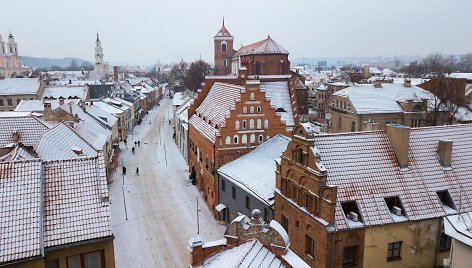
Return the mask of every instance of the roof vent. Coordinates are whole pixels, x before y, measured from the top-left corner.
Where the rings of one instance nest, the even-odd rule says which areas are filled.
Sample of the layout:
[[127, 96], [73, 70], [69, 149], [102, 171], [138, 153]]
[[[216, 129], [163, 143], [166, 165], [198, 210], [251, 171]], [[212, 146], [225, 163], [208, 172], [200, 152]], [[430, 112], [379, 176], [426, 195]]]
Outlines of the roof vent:
[[452, 148], [453, 142], [450, 140], [440, 140], [438, 144], [438, 148], [437, 151], [439, 158], [441, 166], [445, 169], [448, 170], [452, 169], [451, 164], [452, 152]]
[[353, 212], [351, 212], [348, 214], [348, 218], [355, 222], [358, 222], [359, 221], [359, 217], [357, 213]]
[[82, 155], [83, 153], [83, 149], [78, 147], [72, 147], [72, 151], [78, 155]]
[[404, 87], [409, 87], [407, 88], [411, 87], [411, 79], [407, 78], [405, 78], [404, 80], [404, 84], [403, 82]]
[[391, 212], [396, 215], [398, 216], [402, 216], [402, 209], [396, 206], [394, 206], [393, 205], [392, 210]]

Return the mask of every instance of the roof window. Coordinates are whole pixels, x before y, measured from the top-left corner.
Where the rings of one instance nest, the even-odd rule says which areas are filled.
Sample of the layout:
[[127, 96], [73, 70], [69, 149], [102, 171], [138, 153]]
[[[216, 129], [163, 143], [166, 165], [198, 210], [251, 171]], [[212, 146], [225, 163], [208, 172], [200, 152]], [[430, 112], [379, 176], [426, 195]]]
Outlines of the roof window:
[[437, 194], [442, 204], [443, 208], [446, 213], [446, 214], [450, 214], [457, 213], [455, 204], [454, 203], [453, 199], [452, 199], [448, 190], [444, 190], [442, 191], [438, 191]]
[[389, 211], [390, 211], [392, 218], [395, 222], [404, 221], [408, 220], [405, 216], [405, 214], [403, 206], [400, 200], [399, 196], [392, 196], [394, 197], [389, 197], [384, 199]]
[[351, 227], [356, 226], [362, 226], [362, 220], [356, 201], [350, 201], [346, 202], [340, 203], [343, 211], [346, 216], [347, 221], [349, 226]]

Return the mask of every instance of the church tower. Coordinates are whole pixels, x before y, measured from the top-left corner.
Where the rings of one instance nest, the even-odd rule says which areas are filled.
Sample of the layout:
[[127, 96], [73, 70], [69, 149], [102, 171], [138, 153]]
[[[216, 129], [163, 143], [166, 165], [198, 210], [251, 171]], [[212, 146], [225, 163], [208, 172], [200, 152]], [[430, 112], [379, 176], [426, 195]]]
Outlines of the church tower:
[[5, 43], [2, 38], [1, 34], [0, 33], [0, 55], [5, 55], [6, 53], [5, 47]]
[[234, 38], [225, 27], [224, 22], [224, 17], [223, 19], [223, 24], [221, 28], [218, 33], [214, 37], [214, 67], [215, 65], [214, 74], [217, 75], [227, 75], [231, 73], [231, 58], [234, 54], [233, 43]]
[[105, 71], [103, 59], [104, 58], [103, 51], [99, 37], [98, 32], [97, 34], [95, 52], [95, 63], [94, 70], [97, 71]]
[[9, 54], [18, 55], [17, 43], [15, 41], [14, 37], [10, 32], [8, 39], [7, 47], [8, 47], [6, 52]]

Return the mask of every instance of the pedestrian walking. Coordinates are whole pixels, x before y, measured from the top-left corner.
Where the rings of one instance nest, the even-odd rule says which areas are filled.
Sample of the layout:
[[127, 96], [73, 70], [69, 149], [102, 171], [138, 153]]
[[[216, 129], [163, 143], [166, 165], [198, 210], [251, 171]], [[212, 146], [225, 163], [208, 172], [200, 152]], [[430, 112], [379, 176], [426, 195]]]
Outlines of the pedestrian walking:
[[135, 152], [135, 147], [133, 145], [132, 150], [133, 155]]
[[136, 167], [136, 174], [138, 177], [139, 173], [139, 169], [140, 168]]
[[134, 141], [135, 146], [137, 146], [137, 141]]
[[137, 143], [139, 147], [140, 145], [140, 141], [138, 139]]
[[123, 166], [122, 169], [123, 175], [126, 175], [126, 170], [127, 170], [125, 166]]

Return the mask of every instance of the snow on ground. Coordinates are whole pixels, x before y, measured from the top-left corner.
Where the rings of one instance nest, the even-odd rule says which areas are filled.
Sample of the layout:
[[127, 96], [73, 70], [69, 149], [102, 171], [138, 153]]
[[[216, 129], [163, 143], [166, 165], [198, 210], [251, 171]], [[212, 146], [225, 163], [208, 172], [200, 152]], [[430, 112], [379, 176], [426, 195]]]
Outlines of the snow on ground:
[[[187, 241], [197, 233], [196, 201], [199, 197], [200, 210], [199, 214], [200, 224], [200, 236], [205, 243], [222, 238], [226, 227], [217, 223], [211, 214], [196, 187], [192, 185], [188, 179], [187, 166], [172, 138], [173, 131], [169, 121], [172, 116], [172, 101], [166, 97], [159, 106], [150, 111], [141, 124], [137, 126], [127, 140], [127, 147], [120, 141], [119, 165], [113, 177], [113, 182], [110, 186], [111, 196], [111, 206], [112, 228], [115, 239], [114, 243], [116, 268], [139, 267], [189, 267], [190, 254], [187, 248]], [[142, 143], [136, 150], [135, 154], [131, 154], [131, 148], [138, 139]], [[123, 176], [121, 171], [123, 163], [127, 168], [127, 175]], [[126, 207], [128, 220], [126, 220], [123, 193], [126, 201]], [[139, 176], [134, 175], [137, 166], [140, 170]], [[122, 185], [124, 176], [124, 187]]]

